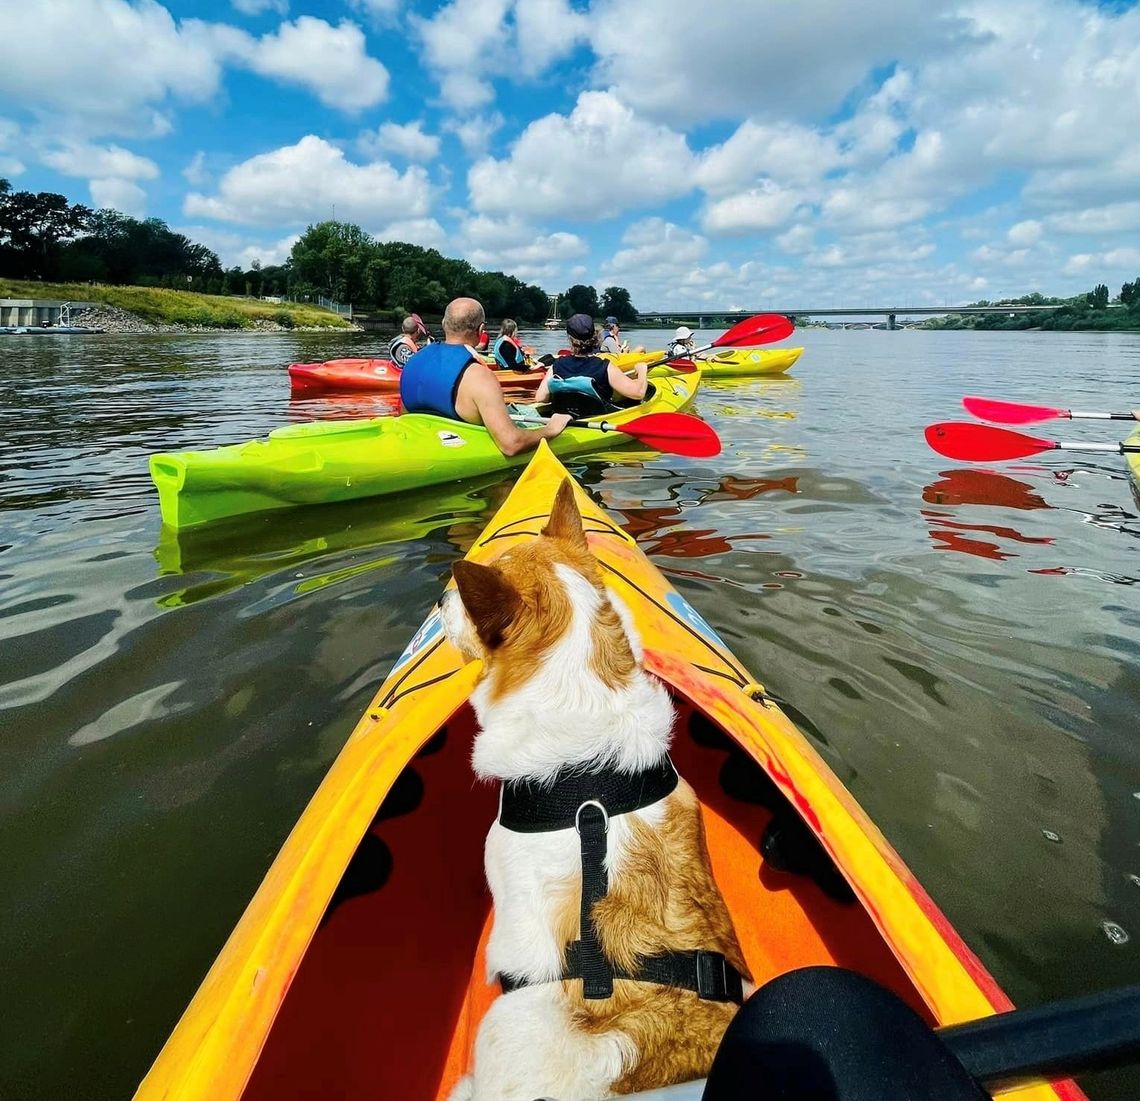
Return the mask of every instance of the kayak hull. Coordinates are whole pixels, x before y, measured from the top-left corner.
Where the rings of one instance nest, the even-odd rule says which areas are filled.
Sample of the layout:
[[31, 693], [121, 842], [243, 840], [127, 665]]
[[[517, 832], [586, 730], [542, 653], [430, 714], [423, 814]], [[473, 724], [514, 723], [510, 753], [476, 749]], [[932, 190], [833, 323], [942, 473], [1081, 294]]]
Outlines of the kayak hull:
[[[329, 393], [376, 392], [399, 393], [401, 368], [389, 359], [345, 358], [310, 364], [293, 363], [288, 368], [292, 396], [298, 397]], [[517, 390], [536, 390], [545, 374], [545, 370], [527, 372], [495, 371], [496, 377], [504, 389]]]
[[[698, 359], [705, 381], [727, 378], [775, 377], [785, 374], [798, 360], [804, 351], [803, 347], [766, 349], [762, 348], [730, 348], [708, 353]], [[666, 355], [664, 351], [643, 353], [625, 353], [610, 358], [619, 366], [627, 370], [638, 362], [647, 361]], [[667, 364], [651, 370], [651, 375], [656, 376], [671, 370]]]
[[[229, 517], [284, 508], [375, 497], [525, 465], [529, 455], [503, 456], [485, 428], [421, 413], [356, 421], [314, 422], [275, 429], [267, 438], [205, 451], [156, 454], [150, 458], [150, 473], [158, 492], [163, 523], [176, 531]], [[682, 410], [692, 402], [700, 380], [699, 373], [657, 378], [652, 396], [640, 405], [598, 418], [616, 426], [648, 413]], [[568, 428], [553, 443], [559, 455], [575, 455], [632, 443], [627, 435], [584, 428]]]
[[[1140, 496], [1140, 452], [1124, 452], [1129, 467], [1133, 482], [1134, 491]], [[1125, 441], [1126, 445], [1140, 448], [1140, 428], [1136, 428]]]
[[[475, 721], [468, 702], [479, 673], [444, 640], [437, 606], [409, 643], [338, 756], [136, 1094], [137, 1101], [251, 1101], [287, 1097], [404, 1097], [443, 1100], [469, 1065], [477, 1025], [498, 994], [482, 966], [491, 917], [482, 868], [482, 839], [495, 813], [495, 790], [473, 780], [469, 760]], [[868, 974], [894, 989], [935, 1025], [958, 1023], [1011, 1007], [1009, 1001], [817, 752], [702, 618], [639, 551], [635, 541], [577, 489], [585, 530], [607, 584], [630, 609], [644, 645], [646, 667], [669, 687], [678, 711], [673, 758], [701, 801], [710, 858], [751, 970], [758, 982], [806, 964], [839, 964]], [[465, 557], [483, 563], [540, 531], [566, 470], [543, 444], [501, 508]], [[783, 872], [761, 859], [759, 837], [773, 816], [791, 813], [813, 832], [854, 896], [840, 902], [812, 879]], [[1023, 1087], [1006, 1095], [1024, 1101], [1084, 1097], [1068, 1082]]]

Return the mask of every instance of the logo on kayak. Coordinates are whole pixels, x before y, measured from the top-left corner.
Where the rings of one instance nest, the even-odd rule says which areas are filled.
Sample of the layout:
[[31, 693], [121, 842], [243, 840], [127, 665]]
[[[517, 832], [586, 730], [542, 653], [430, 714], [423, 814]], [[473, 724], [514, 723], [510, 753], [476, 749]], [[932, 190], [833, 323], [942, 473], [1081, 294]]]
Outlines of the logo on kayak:
[[666, 601], [672, 611], [685, 623], [707, 639], [726, 649], [724, 642], [716, 632], [690, 604], [678, 592], [672, 591], [666, 595]]
[[751, 362], [759, 362], [762, 360], [762, 356], [760, 352], [753, 351], [750, 356]]
[[467, 441], [462, 437], [452, 432], [445, 430], [438, 431], [438, 438], [443, 446], [452, 448], [465, 446]]
[[394, 665], [389, 676], [395, 673], [435, 640], [442, 633], [442, 622], [440, 609], [436, 607], [420, 627]]

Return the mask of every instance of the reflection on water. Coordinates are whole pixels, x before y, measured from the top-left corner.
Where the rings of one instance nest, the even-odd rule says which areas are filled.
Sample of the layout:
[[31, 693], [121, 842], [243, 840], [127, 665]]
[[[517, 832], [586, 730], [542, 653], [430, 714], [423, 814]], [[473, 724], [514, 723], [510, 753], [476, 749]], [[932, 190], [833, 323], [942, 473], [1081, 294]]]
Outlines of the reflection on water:
[[[243, 442], [289, 421], [387, 415], [391, 395], [290, 401], [285, 365], [377, 351], [367, 337], [284, 334], [258, 337], [60, 338], [8, 344], [0, 391], [0, 708], [5, 759], [0, 775], [0, 844], [8, 922], [0, 925], [3, 960], [0, 1097], [126, 1097], [153, 1057], [380, 679], [438, 596], [441, 583], [507, 492], [515, 474], [400, 497], [269, 514], [175, 535], [162, 531], [145, 461], [152, 452]], [[1135, 400], [1140, 338], [1127, 335], [809, 332], [797, 334], [808, 347], [790, 379], [721, 382], [702, 389], [697, 405], [725, 440], [722, 456], [698, 461], [616, 448], [572, 467], [790, 712], [1015, 999], [1029, 1002], [1139, 980], [1140, 746], [1135, 736], [1140, 677], [1136, 502], [1119, 456], [952, 470], [926, 448], [921, 429], [1000, 376], [1010, 389], [1094, 408]], [[1096, 1079], [1095, 1097], [1118, 1101], [1140, 1095], [1138, 1076]], [[1058, 384], [1058, 363], [1097, 363], [1096, 374]], [[1105, 427], [1083, 423], [1066, 430], [1078, 439], [1104, 439]], [[560, 334], [526, 334], [545, 351]]]

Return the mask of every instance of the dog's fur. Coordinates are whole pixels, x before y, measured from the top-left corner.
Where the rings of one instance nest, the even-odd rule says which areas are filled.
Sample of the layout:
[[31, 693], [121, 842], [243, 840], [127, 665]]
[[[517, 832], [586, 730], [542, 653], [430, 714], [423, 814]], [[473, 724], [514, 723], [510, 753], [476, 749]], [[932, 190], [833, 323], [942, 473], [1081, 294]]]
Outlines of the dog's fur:
[[[475, 770], [483, 778], [548, 780], [566, 765], [611, 765], [622, 771], [637, 771], [660, 761], [668, 747], [674, 715], [665, 687], [641, 668], [642, 651], [627, 610], [607, 592], [587, 544], [569, 478], [559, 489], [549, 522], [537, 540], [508, 549], [492, 567], [459, 561], [454, 570], [458, 591], [445, 595], [442, 618], [447, 636], [464, 654], [484, 660], [483, 675], [471, 698], [481, 725], [472, 756]], [[701, 1000], [690, 991], [618, 979], [611, 999], [584, 1001], [581, 981], [560, 981], [566, 944], [579, 938], [581, 873], [578, 834], [572, 829], [534, 834], [510, 832], [495, 822], [486, 839], [485, 866], [496, 909], [486, 957], [489, 979], [503, 971], [537, 983], [496, 999], [478, 1031], [473, 1072], [456, 1087], [451, 1101], [529, 1101], [541, 1097], [583, 1101], [643, 1090], [703, 1076], [736, 1006]], [[614, 964], [633, 969], [639, 957], [676, 949], [718, 950], [747, 979], [746, 967], [728, 912], [712, 878], [698, 800], [683, 779], [671, 795], [647, 808], [611, 819], [607, 839], [608, 893], [592, 910], [603, 951]]]

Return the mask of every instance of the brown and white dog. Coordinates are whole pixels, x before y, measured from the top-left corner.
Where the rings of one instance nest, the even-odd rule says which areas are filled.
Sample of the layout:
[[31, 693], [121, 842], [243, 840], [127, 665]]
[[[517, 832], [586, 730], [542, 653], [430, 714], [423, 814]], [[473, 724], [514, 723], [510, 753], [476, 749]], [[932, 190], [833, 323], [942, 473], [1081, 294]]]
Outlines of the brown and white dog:
[[[473, 766], [482, 778], [544, 783], [571, 767], [635, 773], [664, 762], [675, 715], [665, 686], [642, 668], [642, 650], [628, 611], [607, 591], [585, 538], [570, 479], [559, 488], [549, 522], [538, 539], [510, 548], [491, 567], [460, 561], [454, 571], [457, 589], [445, 595], [441, 616], [447, 636], [466, 656], [482, 658], [485, 668], [471, 699], [482, 728], [474, 743]], [[488, 978], [505, 973], [531, 983], [496, 999], [478, 1030], [473, 1071], [456, 1086], [451, 1101], [587, 1101], [702, 1077], [736, 1008], [731, 1002], [702, 1000], [692, 990], [618, 978], [609, 998], [585, 1000], [582, 981], [562, 980], [568, 944], [579, 938], [582, 868], [579, 838], [574, 828], [535, 833], [513, 832], [495, 821], [485, 843], [485, 868], [495, 906], [487, 953]], [[648, 807], [609, 818], [605, 861], [609, 890], [590, 911], [605, 959], [630, 974], [641, 960], [668, 951], [699, 949], [720, 953], [748, 981], [746, 967], [729, 914], [712, 878], [698, 801], [691, 787], [681, 779], [671, 793]]]

